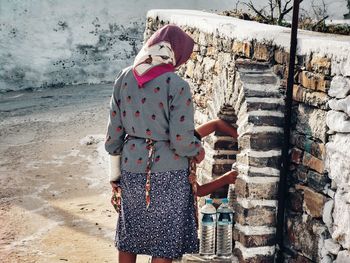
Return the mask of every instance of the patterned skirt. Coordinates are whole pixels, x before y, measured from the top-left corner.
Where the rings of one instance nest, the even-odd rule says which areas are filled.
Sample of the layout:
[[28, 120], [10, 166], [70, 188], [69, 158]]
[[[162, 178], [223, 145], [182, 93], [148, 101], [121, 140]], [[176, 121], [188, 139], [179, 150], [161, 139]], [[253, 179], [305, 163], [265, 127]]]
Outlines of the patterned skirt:
[[199, 244], [196, 226], [192, 190], [188, 178], [188, 169], [171, 171], [151, 173], [151, 186], [150, 195], [151, 201], [150, 206], [146, 209], [145, 193], [146, 173], [134, 173], [123, 171], [120, 183], [122, 190], [122, 202], [116, 230], [115, 245], [118, 250], [138, 254], [146, 254], [154, 257], [175, 259], [180, 257], [186, 253], [198, 253], [198, 248]]

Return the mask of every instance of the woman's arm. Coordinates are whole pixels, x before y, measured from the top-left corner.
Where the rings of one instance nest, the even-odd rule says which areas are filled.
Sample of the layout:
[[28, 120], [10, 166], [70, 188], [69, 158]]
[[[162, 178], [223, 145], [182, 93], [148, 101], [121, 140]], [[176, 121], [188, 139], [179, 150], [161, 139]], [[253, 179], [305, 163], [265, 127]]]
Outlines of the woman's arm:
[[123, 146], [124, 140], [126, 134], [124, 128], [122, 124], [120, 110], [120, 101], [118, 98], [118, 93], [122, 79], [122, 74], [120, 73], [116, 79], [113, 87], [113, 91], [110, 102], [109, 118], [108, 123], [106, 135], [105, 144], [104, 142], [105, 150], [109, 153], [110, 161], [109, 178], [110, 182], [117, 181], [120, 175], [120, 157]]
[[239, 137], [238, 136], [237, 131], [238, 130], [223, 120], [219, 119], [215, 119], [203, 124], [196, 128], [197, 133], [203, 138], [213, 132], [218, 131], [222, 132], [235, 138]]
[[202, 197], [207, 195], [226, 185], [230, 184], [234, 184], [236, 180], [238, 173], [237, 171], [233, 170], [226, 173], [220, 177], [213, 181], [202, 185], [199, 185], [197, 182], [197, 196]]

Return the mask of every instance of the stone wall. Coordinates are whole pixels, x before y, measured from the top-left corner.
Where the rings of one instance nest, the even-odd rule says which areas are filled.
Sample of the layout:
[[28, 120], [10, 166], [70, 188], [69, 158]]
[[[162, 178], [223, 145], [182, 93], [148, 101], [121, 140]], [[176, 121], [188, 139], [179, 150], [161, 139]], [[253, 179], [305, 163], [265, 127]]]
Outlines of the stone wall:
[[[185, 25], [180, 23], [183, 29], [192, 36], [196, 43], [192, 57], [178, 72], [182, 76], [191, 84], [196, 109], [195, 118], [197, 125], [218, 117], [227, 120], [238, 127], [239, 137], [237, 141], [221, 134], [215, 134], [207, 137], [204, 141], [207, 153], [205, 162], [198, 169], [199, 182], [204, 183], [230, 170], [233, 163], [237, 163], [239, 175], [235, 186], [230, 186], [229, 196], [234, 197], [235, 217], [234, 237], [235, 245], [234, 254], [238, 257], [240, 262], [273, 262], [275, 253], [275, 236], [277, 197], [284, 116], [284, 96], [286, 84], [286, 72], [289, 55], [286, 48], [270, 41], [241, 40], [234, 35], [227, 37], [207, 32], [189, 22]], [[350, 196], [349, 190], [350, 166], [346, 157], [350, 157], [350, 124], [348, 120], [350, 112], [350, 78], [346, 67], [350, 62], [329, 57], [322, 53], [298, 54], [296, 66], [295, 83], [293, 90], [293, 108], [290, 157], [291, 165], [288, 177], [288, 186], [285, 229], [284, 252], [287, 262], [349, 262], [350, 236]], [[149, 15], [146, 28], [145, 39], [163, 25], [173, 21]]]

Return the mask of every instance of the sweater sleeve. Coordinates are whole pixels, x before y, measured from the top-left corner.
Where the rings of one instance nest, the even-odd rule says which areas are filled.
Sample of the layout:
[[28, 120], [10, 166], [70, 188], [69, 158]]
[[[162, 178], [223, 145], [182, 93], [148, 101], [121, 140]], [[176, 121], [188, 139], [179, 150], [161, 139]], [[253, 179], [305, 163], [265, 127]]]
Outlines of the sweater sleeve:
[[174, 150], [176, 154], [185, 157], [192, 157], [197, 155], [202, 147], [201, 142], [194, 134], [194, 109], [192, 99], [192, 94], [189, 86], [187, 82], [183, 82], [183, 85], [175, 87], [170, 91], [169, 110], [169, 128], [170, 144], [170, 148]]
[[111, 155], [120, 155], [122, 150], [125, 136], [126, 135], [125, 130], [122, 124], [120, 110], [120, 101], [118, 97], [118, 92], [120, 88], [122, 81], [122, 71], [117, 77], [114, 84], [113, 88], [113, 92], [110, 100], [109, 113], [109, 118], [107, 127], [107, 131], [105, 143], [105, 150]]

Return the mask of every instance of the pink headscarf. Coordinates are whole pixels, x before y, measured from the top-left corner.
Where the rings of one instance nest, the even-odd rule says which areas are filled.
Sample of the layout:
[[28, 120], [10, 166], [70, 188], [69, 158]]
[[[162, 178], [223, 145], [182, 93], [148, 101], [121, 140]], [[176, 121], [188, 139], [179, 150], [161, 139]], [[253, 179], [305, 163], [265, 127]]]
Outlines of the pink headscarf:
[[164, 73], [173, 71], [189, 59], [193, 50], [194, 42], [192, 38], [183, 31], [180, 27], [173, 25], [167, 25], [156, 31], [146, 43], [136, 57], [133, 66], [133, 73], [140, 87], [141, 87], [147, 82], [155, 78]]

